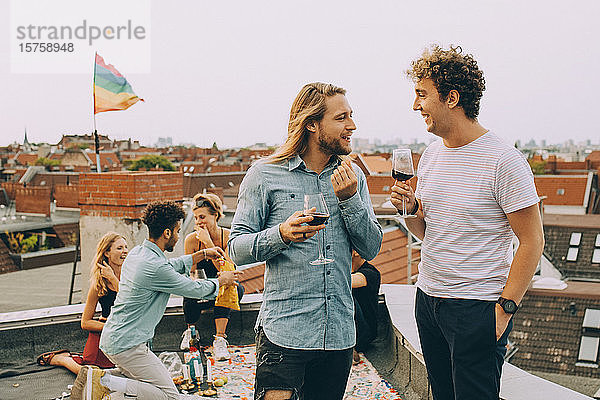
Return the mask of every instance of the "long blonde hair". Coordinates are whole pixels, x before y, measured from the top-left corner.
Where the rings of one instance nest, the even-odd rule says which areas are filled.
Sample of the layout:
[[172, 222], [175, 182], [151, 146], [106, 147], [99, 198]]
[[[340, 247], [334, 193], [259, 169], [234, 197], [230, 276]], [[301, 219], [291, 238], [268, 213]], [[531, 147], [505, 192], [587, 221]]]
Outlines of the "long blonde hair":
[[346, 95], [345, 89], [329, 84], [318, 82], [307, 84], [302, 88], [293, 103], [290, 113], [288, 128], [288, 136], [285, 143], [280, 146], [272, 155], [265, 159], [266, 162], [271, 163], [281, 162], [294, 156], [303, 154], [307, 149], [309, 133], [306, 126], [313, 122], [320, 122], [325, 114], [326, 108], [325, 98], [339, 94]]
[[112, 246], [115, 241], [124, 237], [118, 233], [112, 232], [108, 232], [102, 237], [98, 243], [95, 255], [91, 263], [90, 286], [96, 289], [98, 293], [98, 297], [104, 296], [108, 290], [107, 282], [101, 275], [101, 270], [98, 264], [104, 264], [109, 266], [108, 259], [105, 254]]

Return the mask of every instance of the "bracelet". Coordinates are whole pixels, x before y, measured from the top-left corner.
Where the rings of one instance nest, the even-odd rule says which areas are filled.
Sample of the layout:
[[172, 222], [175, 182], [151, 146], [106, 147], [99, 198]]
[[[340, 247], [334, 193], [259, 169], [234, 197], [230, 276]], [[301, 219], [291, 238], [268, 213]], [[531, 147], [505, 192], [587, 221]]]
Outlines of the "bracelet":
[[416, 215], [419, 209], [419, 202], [417, 198], [415, 198], [415, 205], [413, 209], [409, 214], [412, 215]]
[[206, 253], [206, 249], [202, 249], [203, 259], [204, 260], [208, 259], [207, 258]]

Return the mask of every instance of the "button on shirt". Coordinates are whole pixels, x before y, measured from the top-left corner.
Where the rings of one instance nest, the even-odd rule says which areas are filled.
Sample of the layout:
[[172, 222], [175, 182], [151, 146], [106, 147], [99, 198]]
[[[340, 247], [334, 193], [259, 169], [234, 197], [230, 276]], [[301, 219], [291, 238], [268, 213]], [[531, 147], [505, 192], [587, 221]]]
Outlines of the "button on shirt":
[[[355, 343], [355, 327], [353, 317], [353, 301], [351, 293], [351, 250], [355, 249], [363, 258], [370, 260], [378, 254], [382, 239], [382, 230], [374, 215], [364, 174], [356, 165], [351, 164], [358, 179], [357, 194], [340, 202], [334, 192], [330, 177], [341, 161], [334, 156], [320, 174], [308, 169], [301, 157], [295, 156], [287, 161], [276, 163], [259, 162], [249, 169], [240, 187], [237, 209], [232, 224], [229, 243], [229, 251], [232, 258], [238, 265], [266, 261], [264, 299], [257, 321], [257, 327], [261, 326], [270, 341], [280, 346], [298, 349], [340, 350], [352, 347]], [[304, 242], [286, 244], [279, 233], [279, 225], [295, 212], [304, 210], [304, 194], [323, 193], [330, 215], [326, 228]], [[311, 266], [310, 262], [318, 257], [318, 244], [324, 234], [324, 257], [335, 259], [333, 263]]]
[[155, 327], [162, 318], [171, 294], [193, 298], [214, 299], [218, 292], [219, 283], [217, 279], [194, 281], [187, 276], [192, 265], [192, 255], [186, 255], [177, 258], [167, 259], [165, 255], [157, 245], [145, 239], [142, 244], [133, 248], [129, 253], [123, 264], [118, 293], [110, 314], [103, 328], [100, 341], [100, 349], [107, 354], [117, 354], [140, 344], [149, 342], [153, 338]]

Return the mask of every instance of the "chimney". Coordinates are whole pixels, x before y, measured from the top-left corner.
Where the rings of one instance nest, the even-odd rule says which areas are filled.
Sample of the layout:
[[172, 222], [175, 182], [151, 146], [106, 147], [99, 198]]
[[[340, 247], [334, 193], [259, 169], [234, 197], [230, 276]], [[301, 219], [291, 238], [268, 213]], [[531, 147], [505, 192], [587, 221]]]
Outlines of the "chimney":
[[89, 279], [90, 265], [94, 255], [98, 241], [107, 231], [114, 231], [124, 236], [128, 243], [130, 249], [137, 245], [141, 244], [148, 235], [146, 226], [141, 222], [141, 214], [148, 203], [159, 200], [166, 200], [183, 201], [183, 175], [178, 172], [156, 172], [116, 171], [99, 174], [95, 173], [82, 173], [79, 177], [80, 237], [81, 245], [82, 301], [85, 301]]

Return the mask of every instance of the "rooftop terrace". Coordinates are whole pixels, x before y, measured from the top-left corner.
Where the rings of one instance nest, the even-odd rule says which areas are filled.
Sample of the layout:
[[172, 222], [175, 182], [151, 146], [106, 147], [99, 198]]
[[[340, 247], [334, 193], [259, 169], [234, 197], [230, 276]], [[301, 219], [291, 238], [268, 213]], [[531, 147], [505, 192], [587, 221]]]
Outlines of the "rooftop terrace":
[[[0, 341], [3, 345], [0, 351], [0, 391], [2, 399], [51, 399], [62, 396], [75, 377], [67, 371], [59, 368], [38, 367], [35, 363], [35, 357], [40, 353], [61, 348], [68, 348], [74, 351], [83, 349], [87, 335], [78, 327], [83, 305], [77, 304], [6, 313], [0, 314]], [[388, 381], [402, 399], [409, 400], [431, 399], [413, 313], [415, 287], [408, 285], [383, 285], [381, 291], [379, 333], [374, 345], [364, 354], [381, 376]], [[566, 399], [578, 400], [592, 398], [526, 372], [506, 362], [504, 369], [500, 397], [507, 400]], [[164, 317], [157, 328], [154, 346], [155, 352], [172, 351], [178, 348], [179, 335], [185, 325], [182, 316], [181, 298], [172, 297]], [[238, 345], [252, 344], [254, 340], [252, 329], [262, 297], [260, 294], [248, 294], [242, 300], [242, 312], [235, 313], [230, 324], [230, 343]], [[198, 324], [202, 344], [209, 344], [212, 336], [209, 314], [204, 314]], [[37, 289], [34, 280], [30, 285], [25, 284], [32, 293]], [[9, 294], [0, 288], [0, 301]], [[25, 275], [14, 278], [21, 282], [28, 282]], [[56, 268], [47, 275], [60, 274], [60, 268]], [[36, 272], [31, 270], [19, 272], [27, 275]], [[586, 391], [595, 390], [592, 384]], [[49, 268], [35, 270], [39, 272]], [[598, 379], [595, 385], [600, 386]]]

